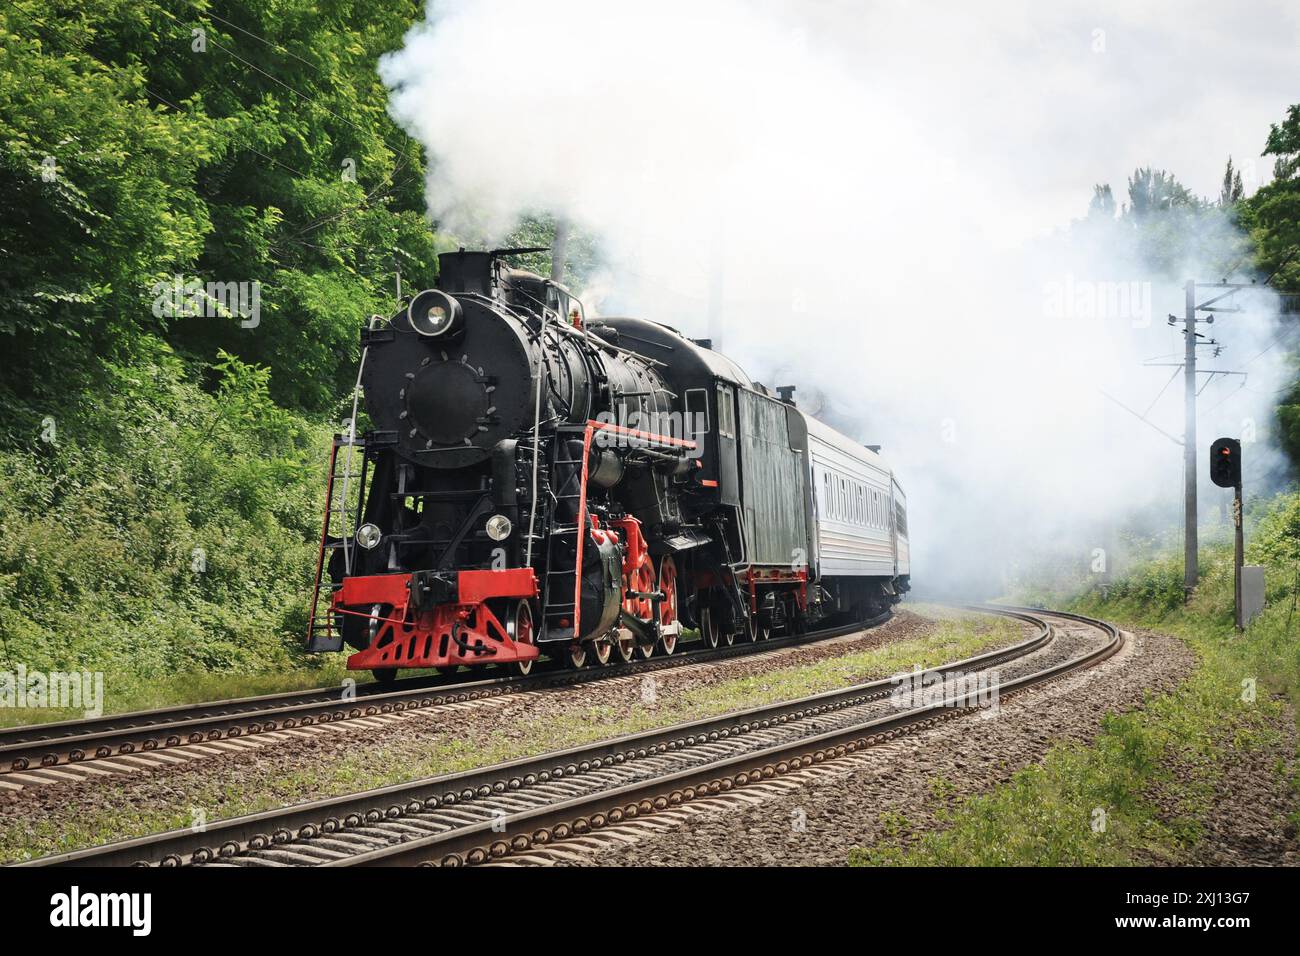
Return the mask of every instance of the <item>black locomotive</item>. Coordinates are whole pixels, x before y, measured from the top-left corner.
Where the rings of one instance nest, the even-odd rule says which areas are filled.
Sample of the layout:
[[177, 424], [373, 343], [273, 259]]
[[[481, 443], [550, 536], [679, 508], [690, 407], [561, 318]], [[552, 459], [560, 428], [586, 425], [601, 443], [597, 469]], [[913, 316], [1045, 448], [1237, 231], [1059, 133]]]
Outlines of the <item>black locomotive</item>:
[[557, 283], [507, 265], [509, 252], [461, 252], [441, 255], [438, 287], [415, 295], [404, 310], [363, 330], [359, 383], [371, 427], [360, 440], [351, 434], [335, 440], [308, 644], [313, 652], [355, 648], [347, 666], [388, 678], [401, 669], [508, 663], [526, 674], [541, 652], [574, 665], [673, 653], [684, 629], [696, 629], [709, 645], [804, 629], [831, 616], [867, 618], [886, 610], [906, 590], [910, 573], [903, 492], [879, 456], [801, 413], [788, 390], [776, 396], [702, 341], [687, 339], [669, 327], [634, 318], [585, 320], [581, 304]]

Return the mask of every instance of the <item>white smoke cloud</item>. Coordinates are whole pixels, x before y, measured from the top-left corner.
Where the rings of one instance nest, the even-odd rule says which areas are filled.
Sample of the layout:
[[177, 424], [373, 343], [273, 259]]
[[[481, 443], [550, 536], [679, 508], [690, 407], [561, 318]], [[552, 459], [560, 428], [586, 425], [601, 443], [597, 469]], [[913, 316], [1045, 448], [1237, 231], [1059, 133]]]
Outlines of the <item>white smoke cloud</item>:
[[[1153, 500], [1172, 523], [1180, 513], [1181, 450], [1103, 395], [1143, 412], [1173, 369], [1143, 368], [1142, 361], [1181, 350], [1181, 337], [1163, 325], [1167, 312], [1182, 313], [1181, 288], [1141, 285], [1148, 275], [1126, 248], [1069, 249], [1043, 238], [1084, 212], [1093, 182], [1110, 181], [1122, 201], [1124, 177], [1138, 165], [1166, 166], [1203, 194], [1214, 194], [1229, 151], [1257, 184], [1267, 167], [1254, 159], [1271, 122], [1284, 113], [1296, 34], [1295, 17], [1280, 6], [1261, 3], [1249, 18], [1238, 11], [1134, 11], [1119, 3], [950, 5], [918, 13], [916, 5], [657, 0], [653, 5], [586, 0], [434, 0], [427, 18], [381, 66], [395, 117], [429, 149], [429, 209], [443, 231], [500, 238], [528, 211], [557, 211], [598, 237], [609, 263], [603, 312], [644, 315], [698, 336], [712, 333], [758, 380], [798, 386], [805, 405], [824, 401], [826, 418], [857, 439], [882, 444], [909, 492], [917, 582], [996, 589], [1000, 567], [1026, 543], [1055, 543], [1083, 555], [1105, 545], [1104, 523]], [[1282, 371], [1276, 347], [1251, 363], [1249, 385], [1201, 421], [1201, 444], [1253, 417], [1263, 437]], [[1236, 368], [1265, 348], [1276, 333], [1266, 318], [1225, 319], [1211, 330], [1229, 349], [1217, 367]], [[1149, 411], [1157, 427], [1181, 434], [1181, 385], [1175, 381]], [[1112, 292], [1138, 282], [1130, 307], [1089, 310], [1087, 296]], [[1205, 409], [1227, 398], [1238, 382], [1219, 378], [1205, 391]], [[1183, 273], [1209, 278], [1206, 263], [1188, 260]]]

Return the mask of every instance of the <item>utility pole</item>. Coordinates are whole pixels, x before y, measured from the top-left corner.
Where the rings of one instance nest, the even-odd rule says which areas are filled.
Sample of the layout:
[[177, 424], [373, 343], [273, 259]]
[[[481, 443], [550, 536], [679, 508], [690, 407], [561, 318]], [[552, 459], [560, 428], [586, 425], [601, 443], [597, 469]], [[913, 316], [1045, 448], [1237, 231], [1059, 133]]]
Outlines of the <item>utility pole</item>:
[[1194, 279], [1187, 281], [1185, 289], [1185, 331], [1184, 381], [1185, 391], [1184, 467], [1185, 489], [1185, 557], [1184, 602], [1189, 599], [1198, 582], [1198, 556], [1196, 434], [1196, 284]]
[[[1207, 325], [1214, 322], [1214, 312], [1242, 313], [1255, 311], [1236, 304], [1236, 294], [1257, 289], [1254, 283], [1233, 283], [1225, 280], [1215, 283], [1198, 283], [1192, 278], [1185, 283], [1185, 306], [1184, 327], [1185, 343], [1184, 374], [1185, 396], [1184, 464], [1185, 480], [1185, 567], [1184, 590], [1185, 601], [1189, 599], [1198, 582], [1197, 476], [1196, 457], [1196, 350], [1199, 336], [1196, 330], [1198, 312], [1209, 313], [1204, 321]], [[1238, 555], [1236, 563], [1240, 569], [1243, 532], [1241, 522], [1241, 493], [1238, 485], [1234, 503], [1234, 518]], [[1205, 289], [1225, 290], [1205, 301], [1197, 304], [1197, 287]], [[1216, 375], [1241, 375], [1244, 380], [1245, 373], [1207, 369], [1211, 382]], [[1297, 298], [1297, 293], [1272, 293], [1288, 304]], [[1236, 586], [1239, 610], [1241, 606], [1241, 574], [1238, 570]], [[1218, 343], [1212, 339], [1202, 344], [1215, 346], [1215, 356], [1219, 354]], [[1169, 323], [1173, 326], [1178, 319], [1170, 314]]]

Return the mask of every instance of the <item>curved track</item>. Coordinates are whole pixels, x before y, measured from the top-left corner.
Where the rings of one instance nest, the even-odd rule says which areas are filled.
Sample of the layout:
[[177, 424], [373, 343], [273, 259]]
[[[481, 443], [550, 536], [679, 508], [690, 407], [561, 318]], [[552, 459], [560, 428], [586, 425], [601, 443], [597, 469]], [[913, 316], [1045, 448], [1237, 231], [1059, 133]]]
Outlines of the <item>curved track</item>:
[[557, 662], [529, 676], [485, 676], [467, 680], [468, 674], [409, 678], [393, 685], [367, 684], [320, 688], [54, 723], [0, 728], [0, 783], [8, 779], [24, 785], [48, 785], [79, 778], [69, 771], [71, 766], [117, 757], [131, 757], [265, 733], [446, 705], [530, 690], [561, 686], [761, 652], [837, 637], [884, 623], [893, 615], [887, 613], [871, 620], [794, 635], [713, 648], [700, 646], [668, 656], [576, 670], [563, 669]]
[[[730, 790], [839, 757], [967, 712], [974, 706], [966, 696], [899, 705], [896, 679], [887, 679], [486, 767], [218, 822], [202, 832], [178, 830], [33, 861], [35, 866], [212, 865], [242, 866], [472, 864], [506, 856], [701, 797]], [[1017, 644], [924, 672], [948, 679], [977, 673], [994, 676], [999, 698], [1100, 662], [1119, 650], [1124, 639], [1111, 624], [1071, 614], [1007, 608], [971, 608], [1035, 624], [1036, 634]], [[1050, 616], [1086, 625], [1100, 640], [1059, 660], [1052, 652], [1058, 637]], [[1009, 680], [998, 679], [995, 668], [1006, 663], [1025, 672]]]

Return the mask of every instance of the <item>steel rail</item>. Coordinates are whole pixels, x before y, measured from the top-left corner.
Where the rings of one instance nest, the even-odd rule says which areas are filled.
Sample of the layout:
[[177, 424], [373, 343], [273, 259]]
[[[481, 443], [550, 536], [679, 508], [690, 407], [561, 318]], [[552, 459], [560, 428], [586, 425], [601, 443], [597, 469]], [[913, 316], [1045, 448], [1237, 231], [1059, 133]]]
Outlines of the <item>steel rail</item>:
[[[943, 701], [845, 727], [712, 763], [563, 802], [545, 805], [508, 816], [504, 834], [499, 820], [396, 843], [320, 865], [327, 866], [392, 866], [437, 864], [454, 866], [479, 863], [599, 829], [611, 823], [664, 810], [698, 798], [729, 791], [857, 752], [912, 730], [931, 726], [972, 709]], [[1123, 645], [1123, 636], [1112, 624], [1075, 614], [1041, 611], [1102, 629], [1109, 640], [1097, 649], [998, 685], [999, 696], [1011, 695], [1096, 664], [1116, 654]], [[1027, 612], [998, 606], [997, 612], [1019, 616]]]
[[[253, 852], [278, 853], [288, 860], [306, 863], [329, 862], [311, 854], [316, 845], [336, 846], [348, 837], [367, 841], [376, 826], [403, 827], [413, 846], [429, 839], [459, 846], [459, 833], [472, 840], [504, 819], [531, 819], [553, 805], [572, 809], [573, 801], [560, 799], [567, 791], [596, 783], [602, 770], [648, 767], [649, 783], [670, 779], [650, 767], [659, 758], [698, 748], [730, 750], [737, 739], [762, 741], [764, 735], [793, 722], [809, 722], [815, 735], [820, 724], [833, 723], [837, 713], [888, 697], [897, 685], [896, 676], [800, 698], [603, 740], [560, 751], [254, 814], [213, 823], [202, 832], [176, 830], [48, 857], [21, 865], [66, 866], [178, 865], [235, 862]], [[1054, 636], [1048, 623], [1025, 612], [982, 607], [977, 610], [1035, 624], [1037, 633], [1015, 644], [924, 670], [923, 674], [947, 675], [1016, 659], [1044, 647]], [[505, 814], [497, 804], [513, 810], [539, 795], [547, 802], [525, 815]], [[709, 761], [698, 772], [723, 765], [701, 750]], [[804, 734], [795, 747], [818, 738]], [[740, 762], [755, 759], [752, 753], [735, 756]], [[433, 812], [442, 821], [432, 825], [426, 818]], [[369, 854], [351, 854], [364, 863]], [[430, 826], [447, 831], [430, 835]]]
[[[480, 823], [320, 864], [324, 866], [403, 866], [440, 864], [444, 866], [473, 865], [594, 831], [623, 819], [634, 818], [777, 777], [872, 747], [906, 732], [931, 726], [969, 711], [942, 702], [832, 731], [721, 761], [556, 804], [545, 805], [507, 817], [505, 836], [499, 823]], [[1008, 696], [1110, 658], [1123, 646], [1123, 635], [1110, 626], [1108, 643], [1080, 656], [1000, 685], [1000, 696]]]
[[121, 755], [131, 755], [297, 727], [438, 706], [533, 690], [574, 685], [614, 677], [738, 657], [831, 639], [875, 627], [893, 617], [891, 611], [870, 620], [760, 641], [716, 647], [694, 647], [673, 655], [577, 670], [562, 669], [559, 665], [539, 673], [463, 680], [464, 675], [410, 678], [393, 687], [371, 684], [356, 685], [347, 697], [344, 687], [319, 688], [52, 723], [0, 728], [0, 780], [6, 773], [53, 768]]

